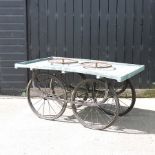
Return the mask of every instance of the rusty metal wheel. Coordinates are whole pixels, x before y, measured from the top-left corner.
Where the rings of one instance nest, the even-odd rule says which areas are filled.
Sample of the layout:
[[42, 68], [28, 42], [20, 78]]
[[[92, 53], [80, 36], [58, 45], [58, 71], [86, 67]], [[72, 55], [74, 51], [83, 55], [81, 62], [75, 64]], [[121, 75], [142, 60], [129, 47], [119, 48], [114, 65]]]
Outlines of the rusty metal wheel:
[[48, 120], [52, 120], [56, 119], [61, 116], [64, 112], [66, 108], [67, 104], [66, 99], [66, 92], [64, 87], [61, 81], [59, 80], [54, 76], [47, 74], [41, 74], [37, 76], [36, 77], [34, 80], [31, 79], [28, 84], [27, 89], [27, 94], [28, 102], [33, 112], [40, 118], [46, 119]]
[[[86, 79], [79, 83], [75, 88], [72, 94], [72, 100], [71, 104], [72, 106], [73, 112], [75, 116], [79, 121], [82, 125], [88, 128], [101, 130], [106, 128], [112, 125], [116, 119], [118, 115], [119, 108], [119, 104], [117, 96], [113, 90], [113, 96], [110, 101], [107, 102], [108, 91], [108, 85], [106, 81], [102, 81], [94, 79]], [[105, 108], [109, 108], [108, 109], [108, 110], [112, 110], [108, 107], [113, 106], [112, 111], [114, 115], [109, 115], [105, 112]], [[87, 93], [87, 98], [85, 98], [85, 97]]]
[[[136, 99], [136, 95], [135, 90], [130, 80], [126, 80], [126, 81], [120, 83], [118, 82], [114, 82], [114, 88], [116, 93], [119, 100], [119, 107], [120, 105], [119, 112], [119, 116], [123, 116], [131, 111], [134, 106]], [[110, 115], [113, 115], [113, 112], [109, 111], [108, 112], [106, 108], [105, 107], [105, 112]], [[108, 101], [111, 97], [111, 94], [109, 91], [109, 94], [107, 98]]]
[[117, 83], [115, 84], [116, 94], [118, 95], [120, 107], [119, 114], [119, 116], [122, 116], [130, 112], [134, 106], [136, 101], [136, 93], [134, 88], [130, 80], [127, 80], [122, 83]]

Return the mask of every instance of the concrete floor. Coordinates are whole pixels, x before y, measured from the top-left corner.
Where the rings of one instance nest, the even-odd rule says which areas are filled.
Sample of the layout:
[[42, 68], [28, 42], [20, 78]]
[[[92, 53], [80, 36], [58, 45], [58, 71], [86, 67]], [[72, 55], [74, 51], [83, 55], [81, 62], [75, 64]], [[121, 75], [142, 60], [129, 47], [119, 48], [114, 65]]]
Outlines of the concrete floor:
[[138, 155], [136, 154], [145, 155], [155, 155], [155, 98], [147, 99], [137, 99], [135, 107], [129, 114], [123, 117], [119, 118], [112, 128], [102, 131], [93, 130], [85, 128], [74, 120], [68, 118], [66, 114], [62, 117], [56, 121], [49, 121], [40, 119], [33, 114], [29, 107], [27, 103], [27, 99], [20, 97], [9, 97], [1, 96], [0, 99], [0, 155], [95, 155], [104, 155], [102, 154], [111, 155]]

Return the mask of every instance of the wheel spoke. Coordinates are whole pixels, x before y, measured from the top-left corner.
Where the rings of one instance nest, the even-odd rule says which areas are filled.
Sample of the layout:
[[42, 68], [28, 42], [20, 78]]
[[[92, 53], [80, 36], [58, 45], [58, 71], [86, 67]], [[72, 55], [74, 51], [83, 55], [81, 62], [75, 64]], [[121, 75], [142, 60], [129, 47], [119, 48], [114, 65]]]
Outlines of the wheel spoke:
[[33, 105], [35, 105], [44, 99], [42, 97], [41, 99], [34, 103]]
[[124, 104], [124, 105], [128, 107], [128, 105], [120, 99], [119, 100], [120, 102]]
[[56, 113], [53, 107], [50, 105], [49, 100], [47, 100], [48, 102], [48, 104], [55, 114], [56, 114]]
[[102, 108], [98, 106], [99, 110], [103, 112], [105, 115], [106, 116], [110, 119], [112, 118], [102, 109]]
[[44, 99], [43, 108], [43, 114], [44, 116], [44, 111], [45, 105], [45, 101]]
[[42, 103], [37, 110], [38, 112], [40, 110], [43, 105], [43, 103]]

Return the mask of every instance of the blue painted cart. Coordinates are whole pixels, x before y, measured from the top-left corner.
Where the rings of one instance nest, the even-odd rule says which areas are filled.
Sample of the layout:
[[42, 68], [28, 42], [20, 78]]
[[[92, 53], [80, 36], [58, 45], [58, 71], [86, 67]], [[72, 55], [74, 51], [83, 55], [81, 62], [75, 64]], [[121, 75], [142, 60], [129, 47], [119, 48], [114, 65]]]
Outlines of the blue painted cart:
[[[122, 116], [128, 113], [133, 107], [135, 103], [136, 97], [135, 90], [130, 80], [130, 78], [136, 75], [144, 70], [144, 65], [140, 65], [102, 61], [86, 59], [67, 58], [61, 57], [49, 57], [47, 58], [37, 59], [29, 61], [19, 62], [21, 63], [15, 63], [15, 68], [27, 68], [32, 70], [32, 78], [29, 82], [27, 88], [27, 95], [29, 104], [32, 110], [37, 116], [41, 118], [50, 120], [54, 120], [61, 116], [64, 112], [67, 106], [67, 103], [70, 103], [74, 114], [81, 124], [88, 128], [95, 129], [104, 129], [112, 125], [118, 116]], [[80, 81], [74, 87], [70, 84], [66, 84], [64, 76], [68, 73], [76, 73], [80, 76]], [[50, 70], [55, 71], [54, 74], [38, 74], [35, 72], [39, 70]], [[87, 75], [95, 76], [95, 78], [87, 78]]]

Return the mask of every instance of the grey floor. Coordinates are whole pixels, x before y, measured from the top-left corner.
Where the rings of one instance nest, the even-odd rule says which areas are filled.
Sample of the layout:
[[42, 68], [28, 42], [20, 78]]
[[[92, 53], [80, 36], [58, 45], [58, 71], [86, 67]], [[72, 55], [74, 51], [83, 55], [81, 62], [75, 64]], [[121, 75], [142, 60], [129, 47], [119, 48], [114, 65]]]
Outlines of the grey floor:
[[131, 155], [144, 154], [151, 155], [155, 154], [155, 99], [137, 99], [137, 101], [134, 109], [127, 115], [118, 119], [114, 126], [106, 130], [102, 131], [92, 130], [85, 128], [75, 120], [72, 114], [72, 111], [68, 110], [66, 112], [61, 118], [56, 121], [49, 121], [40, 119], [33, 114], [27, 103], [26, 98], [6, 96], [1, 96], [0, 99], [0, 155], [88, 155], [101, 155], [105, 154], [116, 155], [124, 155], [126, 154]]

